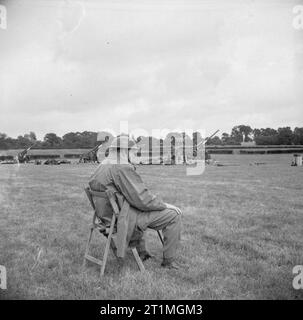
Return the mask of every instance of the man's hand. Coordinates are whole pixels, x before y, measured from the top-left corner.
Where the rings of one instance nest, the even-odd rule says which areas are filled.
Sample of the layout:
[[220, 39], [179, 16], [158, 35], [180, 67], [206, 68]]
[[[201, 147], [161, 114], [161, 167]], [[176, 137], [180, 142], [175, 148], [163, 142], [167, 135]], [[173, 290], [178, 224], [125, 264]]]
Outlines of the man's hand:
[[166, 207], [166, 208], [175, 210], [179, 216], [180, 215], [182, 214], [182, 213], [180, 209], [180, 208], [177, 207], [171, 204], [165, 203]]

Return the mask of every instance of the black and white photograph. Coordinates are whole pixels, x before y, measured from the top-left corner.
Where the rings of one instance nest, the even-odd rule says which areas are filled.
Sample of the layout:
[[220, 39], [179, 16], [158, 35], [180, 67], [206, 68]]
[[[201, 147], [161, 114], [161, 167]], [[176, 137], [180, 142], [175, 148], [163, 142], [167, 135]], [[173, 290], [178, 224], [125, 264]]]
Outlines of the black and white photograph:
[[[150, 315], [192, 315], [201, 318], [208, 300], [303, 300], [303, 0], [0, 0], [0, 300], [94, 300], [100, 303], [97, 318], [119, 319]], [[138, 310], [130, 302], [134, 301], [154, 301]], [[116, 301], [114, 305], [105, 301]]]

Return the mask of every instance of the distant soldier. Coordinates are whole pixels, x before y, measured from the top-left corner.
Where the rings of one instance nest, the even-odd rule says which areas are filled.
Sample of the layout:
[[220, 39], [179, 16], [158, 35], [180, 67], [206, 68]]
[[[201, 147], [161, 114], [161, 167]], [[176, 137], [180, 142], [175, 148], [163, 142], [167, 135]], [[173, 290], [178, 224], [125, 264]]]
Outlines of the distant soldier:
[[[164, 237], [163, 254], [163, 261], [161, 265], [164, 267], [178, 269], [178, 266], [175, 261], [176, 251], [180, 241], [181, 223], [181, 210], [173, 205], [165, 203], [159, 198], [149, 192], [131, 162], [138, 148], [134, 140], [125, 135], [121, 135], [114, 139], [109, 148], [109, 153], [108, 157], [104, 159], [90, 179], [89, 184], [92, 190], [99, 191], [103, 191], [109, 187], [125, 198], [130, 205], [128, 217], [128, 227], [126, 241], [126, 245], [132, 245], [136, 247], [141, 258], [145, 260], [151, 257], [145, 246], [144, 231], [148, 228], [162, 231]], [[96, 200], [97, 209], [97, 213], [103, 221], [110, 223], [112, 216], [112, 211], [108, 200], [100, 198]]]

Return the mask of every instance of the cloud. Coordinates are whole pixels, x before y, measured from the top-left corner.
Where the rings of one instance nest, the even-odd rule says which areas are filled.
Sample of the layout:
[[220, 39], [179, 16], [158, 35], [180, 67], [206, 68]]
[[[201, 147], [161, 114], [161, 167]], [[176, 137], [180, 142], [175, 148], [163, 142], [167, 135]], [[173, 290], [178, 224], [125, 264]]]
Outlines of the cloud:
[[50, 131], [62, 134], [74, 130], [101, 130], [105, 127], [117, 128], [119, 120], [129, 120], [131, 127], [151, 129], [156, 128], [196, 127], [211, 131], [218, 128], [225, 132], [241, 122], [254, 126], [299, 125], [302, 114], [300, 89], [303, 81], [299, 60], [302, 55], [302, 38], [298, 37], [291, 25], [292, 15], [292, 6], [279, 1], [264, 4], [260, 1], [233, 1], [228, 5], [223, 1], [193, 1], [188, 4], [165, 2], [161, 4], [148, 1], [127, 3], [103, 1], [67, 1], [63, 2], [29, 1], [30, 5], [13, 0], [8, 8], [10, 18], [7, 31], [0, 33], [0, 86], [2, 93], [0, 97], [0, 107], [3, 115], [0, 120], [1, 130], [13, 136], [32, 130], [41, 136]]

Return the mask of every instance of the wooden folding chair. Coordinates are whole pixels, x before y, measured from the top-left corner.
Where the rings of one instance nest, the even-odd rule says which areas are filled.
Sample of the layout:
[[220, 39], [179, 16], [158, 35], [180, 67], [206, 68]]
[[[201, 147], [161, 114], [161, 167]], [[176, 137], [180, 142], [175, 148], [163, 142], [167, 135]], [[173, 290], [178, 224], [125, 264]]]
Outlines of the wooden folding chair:
[[[87, 187], [85, 191], [92, 207], [94, 211], [92, 223], [90, 229], [88, 240], [86, 246], [83, 264], [84, 269], [87, 260], [101, 266], [100, 277], [104, 275], [105, 268], [108, 256], [109, 251], [110, 247], [116, 257], [114, 238], [114, 229], [120, 212], [119, 207], [116, 201], [116, 197], [113, 191], [108, 190], [101, 192], [94, 191]], [[101, 220], [96, 213], [96, 208], [94, 200], [95, 197], [98, 197], [108, 199], [110, 203], [113, 210], [113, 214], [110, 226], [109, 228], [104, 225]], [[92, 238], [93, 232], [96, 230], [100, 231], [107, 239], [103, 256], [102, 260], [96, 258], [89, 254], [90, 245]], [[140, 271], [144, 271], [145, 268], [135, 246], [131, 250], [133, 254]], [[160, 240], [163, 245], [163, 239], [160, 231], [157, 231]]]

